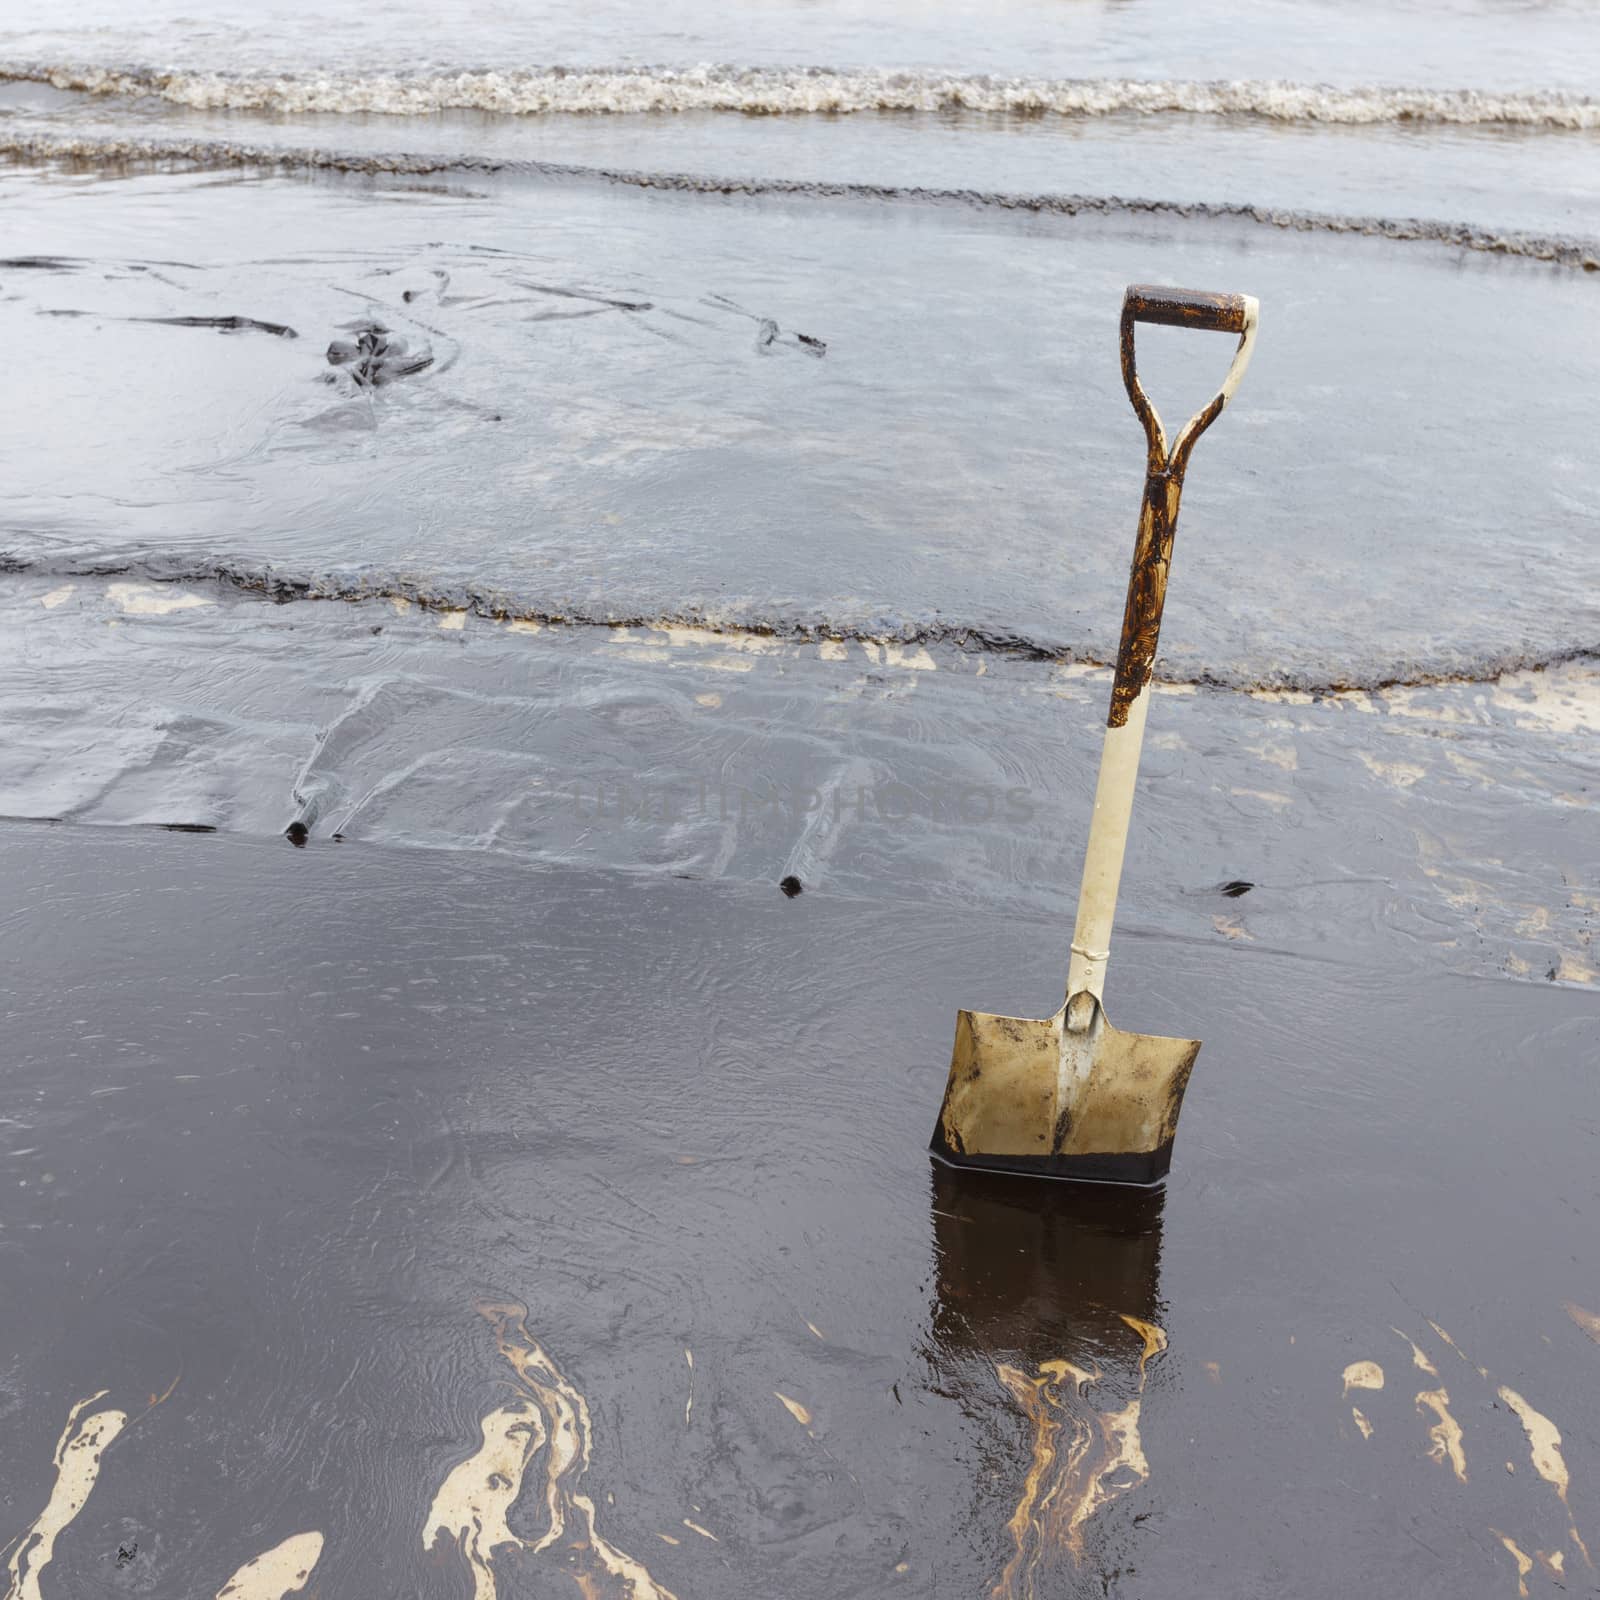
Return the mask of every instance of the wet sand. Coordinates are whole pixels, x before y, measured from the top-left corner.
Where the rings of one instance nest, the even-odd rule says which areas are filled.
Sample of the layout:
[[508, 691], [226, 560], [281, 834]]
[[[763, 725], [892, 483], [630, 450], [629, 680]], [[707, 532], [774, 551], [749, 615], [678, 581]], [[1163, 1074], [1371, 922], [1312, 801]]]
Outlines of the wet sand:
[[[1260, 1593], [1516, 1593], [1516, 1545], [1537, 1585], [1560, 1557], [1569, 1594], [1596, 1586], [1579, 1546], [1600, 1543], [1596, 1391], [1593, 1065], [1600, 1023], [1592, 993], [1286, 957], [1236, 944], [1124, 938], [1109, 999], [1122, 1024], [1204, 1036], [1163, 1213], [943, 1177], [925, 1155], [957, 1003], [1025, 1013], [1053, 1003], [1063, 929], [1032, 915], [509, 863], [418, 851], [9, 823], [0, 839], [12, 976], [1, 1104], [8, 1184], [0, 1516], [19, 1535], [47, 1507], [62, 1428], [121, 1415], [87, 1496], [56, 1541], [43, 1592], [211, 1593], [286, 1539], [302, 1564], [321, 1538], [309, 1592], [356, 1597], [584, 1592], [689, 1594]], [[506, 1540], [473, 1484], [495, 1480]]]
[[[981, 916], [1028, 912], [1070, 929], [1110, 673], [1083, 663], [1021, 660], [991, 649], [830, 635], [807, 641], [712, 627], [551, 625], [404, 598], [273, 600], [230, 583], [13, 574], [0, 601], [0, 700], [17, 736], [0, 749], [0, 814], [120, 825], [186, 825], [267, 839], [298, 822], [310, 837], [503, 857], [526, 862], [773, 885], [782, 877], [865, 900], [964, 907]], [[1541, 671], [1372, 691], [1230, 690], [1189, 682], [1161, 663], [1118, 926], [1204, 945], [1229, 943], [1425, 977], [1445, 972], [1584, 986], [1600, 985], [1594, 846], [1599, 787], [1600, 675], [1583, 659]]]

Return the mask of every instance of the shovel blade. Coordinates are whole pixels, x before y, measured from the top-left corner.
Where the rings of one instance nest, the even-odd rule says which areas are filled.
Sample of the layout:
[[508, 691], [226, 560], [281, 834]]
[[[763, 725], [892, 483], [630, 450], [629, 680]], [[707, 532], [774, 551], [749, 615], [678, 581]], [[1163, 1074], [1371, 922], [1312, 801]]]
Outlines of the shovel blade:
[[937, 1156], [955, 1165], [1078, 1180], [1148, 1185], [1161, 1182], [1168, 1170], [1181, 1101], [1201, 1042], [1130, 1033], [1114, 1028], [1098, 1009], [1093, 1026], [1079, 1033], [1066, 1028], [1064, 1008], [1048, 1019], [1021, 1019], [971, 1011], [959, 1011], [949, 1079], [931, 1147]]

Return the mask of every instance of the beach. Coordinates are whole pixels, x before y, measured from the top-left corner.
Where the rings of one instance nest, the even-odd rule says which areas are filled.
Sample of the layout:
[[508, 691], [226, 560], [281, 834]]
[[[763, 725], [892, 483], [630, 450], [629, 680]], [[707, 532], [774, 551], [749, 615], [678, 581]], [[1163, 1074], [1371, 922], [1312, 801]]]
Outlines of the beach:
[[[0, 841], [9, 1043], [0, 1077], [0, 1556], [8, 1600], [114, 1592], [246, 1596], [1118, 1595], [1595, 1592], [1600, 1519], [1595, 1061], [1600, 1053], [1600, 549], [1589, 393], [1600, 348], [1600, 40], [1586, 8], [1048, 5], [492, 8], [214, 7], [200, 18], [109, 0], [72, 15], [14, 6], [0, 24], [0, 318], [13, 375], [0, 400]], [[1060, 1001], [1141, 485], [1143, 444], [1118, 371], [1117, 312], [1132, 281], [1249, 292], [1262, 303], [1255, 361], [1188, 470], [1106, 1002], [1121, 1027], [1202, 1038], [1165, 1193], [1137, 1195], [953, 1173], [928, 1159], [958, 1007], [1043, 1017]], [[1186, 417], [1221, 380], [1228, 340], [1141, 329], [1140, 371], [1168, 420]]]

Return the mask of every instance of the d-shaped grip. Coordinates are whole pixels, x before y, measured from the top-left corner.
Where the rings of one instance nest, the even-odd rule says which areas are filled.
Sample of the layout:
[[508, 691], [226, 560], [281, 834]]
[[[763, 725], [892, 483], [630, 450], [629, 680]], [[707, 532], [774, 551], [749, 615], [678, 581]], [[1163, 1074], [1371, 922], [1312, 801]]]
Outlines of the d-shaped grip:
[[[1134, 284], [1126, 289], [1121, 316], [1121, 364], [1127, 392], [1148, 437], [1148, 475], [1163, 474], [1181, 483], [1193, 445], [1229, 401], [1249, 363], [1257, 328], [1259, 305], [1253, 296]], [[1135, 349], [1135, 325], [1140, 322], [1238, 334], [1239, 342], [1226, 375], [1214, 398], [1183, 426], [1169, 453], [1163, 423], [1137, 377]]]
[[1249, 296], [1133, 284], [1125, 292], [1123, 316], [1133, 321], [1196, 328], [1209, 331], [1243, 333], [1252, 302]]

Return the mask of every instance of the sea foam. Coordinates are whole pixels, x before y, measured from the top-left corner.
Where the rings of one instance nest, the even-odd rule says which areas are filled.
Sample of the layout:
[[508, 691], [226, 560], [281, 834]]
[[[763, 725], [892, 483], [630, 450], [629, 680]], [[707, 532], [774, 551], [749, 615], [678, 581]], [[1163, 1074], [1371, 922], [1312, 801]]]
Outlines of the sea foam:
[[1158, 81], [977, 76], [934, 72], [706, 65], [691, 67], [481, 69], [441, 74], [228, 74], [132, 66], [118, 68], [48, 64], [0, 66], [0, 78], [46, 83], [60, 90], [99, 95], [155, 97], [184, 107], [298, 113], [375, 113], [415, 117], [462, 109], [507, 115], [680, 113], [692, 112], [782, 115], [963, 111], [1005, 115], [1079, 117], [1173, 114], [1255, 118], [1284, 123], [1492, 125], [1579, 131], [1600, 129], [1600, 100], [1549, 90], [1497, 91], [1411, 87], [1343, 87], [1275, 81]]

